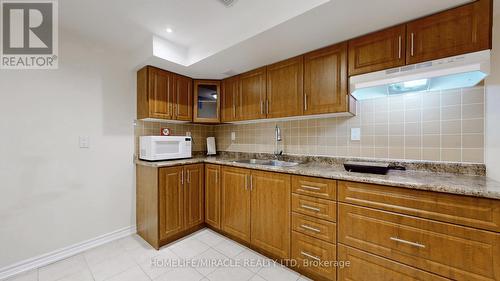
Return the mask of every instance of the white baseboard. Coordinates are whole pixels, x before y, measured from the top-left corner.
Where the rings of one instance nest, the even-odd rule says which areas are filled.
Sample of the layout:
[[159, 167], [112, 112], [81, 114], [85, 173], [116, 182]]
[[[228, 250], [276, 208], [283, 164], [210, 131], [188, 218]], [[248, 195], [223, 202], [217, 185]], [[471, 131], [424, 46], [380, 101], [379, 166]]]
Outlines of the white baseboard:
[[55, 262], [83, 252], [90, 249], [104, 244], [136, 233], [136, 226], [134, 225], [117, 230], [73, 245], [66, 247], [35, 257], [24, 260], [3, 268], [0, 268], [0, 281], [18, 274], [37, 268], [42, 267]]

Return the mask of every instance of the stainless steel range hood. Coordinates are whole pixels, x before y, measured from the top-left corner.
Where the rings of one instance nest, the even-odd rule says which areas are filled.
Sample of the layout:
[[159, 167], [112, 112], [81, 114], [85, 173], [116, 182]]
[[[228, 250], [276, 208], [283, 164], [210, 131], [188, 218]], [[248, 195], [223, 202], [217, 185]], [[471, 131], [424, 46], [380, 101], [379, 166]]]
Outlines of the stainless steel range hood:
[[490, 73], [490, 50], [483, 51], [437, 60], [381, 71], [360, 75], [350, 77], [350, 89], [351, 93], [356, 99], [361, 100], [390, 96], [391, 95], [416, 92], [442, 90], [476, 86]]

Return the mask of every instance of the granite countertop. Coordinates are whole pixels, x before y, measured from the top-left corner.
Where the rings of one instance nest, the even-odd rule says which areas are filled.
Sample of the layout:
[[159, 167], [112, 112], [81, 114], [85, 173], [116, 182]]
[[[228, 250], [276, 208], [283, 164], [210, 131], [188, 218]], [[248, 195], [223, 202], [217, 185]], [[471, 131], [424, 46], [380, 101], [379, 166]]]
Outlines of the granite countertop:
[[261, 165], [237, 163], [235, 162], [236, 158], [217, 157], [196, 157], [196, 158], [157, 162], [151, 162], [136, 160], [136, 164], [154, 167], [164, 167], [187, 164], [202, 163], [209, 163], [216, 164], [267, 171], [332, 179], [375, 184], [387, 185], [413, 189], [488, 198], [500, 199], [500, 182], [488, 178], [482, 175], [478, 176], [453, 173], [447, 173], [427, 171], [411, 170], [403, 171], [391, 170], [385, 175], [367, 174], [351, 172], [346, 171], [341, 164], [328, 164], [320, 162], [309, 162], [292, 167], [278, 167]]

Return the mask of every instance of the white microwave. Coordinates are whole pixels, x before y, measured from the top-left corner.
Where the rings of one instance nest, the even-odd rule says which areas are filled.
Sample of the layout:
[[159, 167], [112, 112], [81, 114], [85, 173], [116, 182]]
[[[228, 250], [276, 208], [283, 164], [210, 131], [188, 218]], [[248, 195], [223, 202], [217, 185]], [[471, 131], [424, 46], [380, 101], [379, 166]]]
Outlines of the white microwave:
[[172, 159], [191, 158], [192, 156], [192, 141], [191, 137], [183, 136], [141, 136], [139, 142], [140, 153], [139, 158], [143, 160], [151, 161], [168, 160]]

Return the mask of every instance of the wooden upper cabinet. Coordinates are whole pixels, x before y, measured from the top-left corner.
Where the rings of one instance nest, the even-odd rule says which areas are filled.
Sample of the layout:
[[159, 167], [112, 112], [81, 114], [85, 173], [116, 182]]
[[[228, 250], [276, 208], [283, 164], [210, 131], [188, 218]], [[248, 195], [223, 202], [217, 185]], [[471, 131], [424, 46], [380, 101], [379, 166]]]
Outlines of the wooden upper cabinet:
[[[183, 205], [184, 207], [183, 198], [182, 179], [183, 169], [180, 165], [176, 167], [162, 168], [159, 169], [159, 223], [160, 240], [164, 240], [184, 230], [184, 218]], [[152, 205], [155, 202], [151, 202]]]
[[404, 66], [406, 61], [406, 25], [401, 25], [387, 29], [360, 37], [349, 41], [349, 75], [356, 75], [402, 66]]
[[193, 121], [199, 123], [220, 123], [220, 101], [221, 85], [220, 81], [216, 80], [194, 80], [194, 111]]
[[172, 74], [166, 71], [148, 66], [138, 71], [137, 76], [137, 109], [138, 119], [150, 118], [163, 119], [172, 119], [173, 115], [173, 99], [172, 101], [174, 87], [173, 86], [174, 83]]
[[204, 174], [204, 164], [194, 164], [185, 166], [184, 171], [184, 201], [185, 209], [184, 207], [185, 227], [187, 229], [202, 224], [204, 221], [204, 181], [205, 183]]
[[258, 69], [240, 75], [240, 98], [239, 102], [240, 110], [240, 120], [249, 120], [266, 118], [265, 104], [266, 98], [266, 66]]
[[347, 90], [348, 86], [347, 69], [347, 43], [341, 43], [306, 54], [304, 58], [304, 114], [308, 115], [313, 114], [331, 113], [344, 112], [348, 111], [348, 94]]
[[252, 171], [250, 184], [251, 194], [251, 208], [252, 212], [251, 219], [251, 243], [278, 258], [288, 258], [290, 254], [290, 214], [291, 176], [283, 174], [258, 171]]
[[271, 65], [267, 66], [267, 95], [266, 108], [267, 118], [276, 118], [302, 115], [303, 111], [303, 102], [304, 98], [303, 91], [303, 56], [299, 56], [294, 58]]
[[206, 164], [205, 167], [205, 222], [209, 225], [217, 229], [221, 228], [220, 221], [221, 189], [220, 176], [221, 166], [217, 165], [210, 164]]
[[188, 77], [183, 76], [160, 69], [151, 66], [147, 66], [138, 71], [137, 76], [137, 115], [138, 119], [143, 119], [148, 118], [169, 120], [192, 121], [192, 79]]
[[193, 107], [192, 103], [193, 95], [193, 80], [187, 77], [178, 75], [174, 75], [174, 89], [173, 93], [174, 109], [173, 115], [175, 120], [186, 121], [192, 121], [192, 111]]
[[478, 51], [491, 48], [492, 0], [479, 0], [472, 3], [420, 19], [411, 22], [407, 24], [407, 64], [412, 64], [437, 59]]
[[240, 239], [247, 242], [250, 242], [251, 208], [251, 195], [249, 186], [250, 182], [250, 170], [228, 167], [223, 167], [222, 172], [222, 214], [221, 225], [223, 231]]
[[233, 76], [235, 77], [228, 78], [222, 81], [222, 95], [221, 104], [222, 102], [221, 111], [221, 122], [228, 122], [237, 121], [240, 116], [240, 104], [238, 103], [239, 99], [239, 95], [240, 81], [239, 76]]

